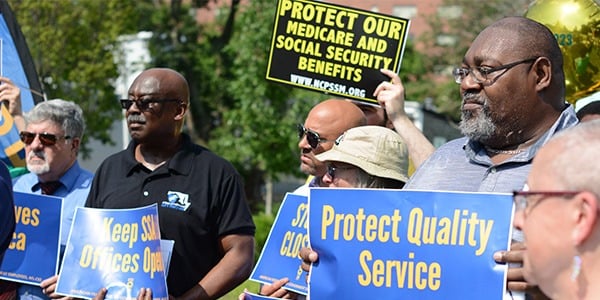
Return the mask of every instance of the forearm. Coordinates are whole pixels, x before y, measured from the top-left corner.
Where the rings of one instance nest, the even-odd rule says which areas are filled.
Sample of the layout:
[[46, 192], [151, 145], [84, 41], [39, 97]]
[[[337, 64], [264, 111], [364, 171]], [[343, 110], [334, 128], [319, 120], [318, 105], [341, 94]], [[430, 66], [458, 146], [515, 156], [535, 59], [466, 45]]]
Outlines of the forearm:
[[404, 140], [407, 146], [409, 156], [416, 169], [435, 151], [435, 147], [431, 143], [409, 118], [406, 114], [395, 116], [393, 120], [392, 120], [394, 127], [398, 133]]
[[247, 279], [251, 272], [253, 264], [253, 258], [254, 240], [252, 236], [237, 236], [244, 240], [227, 251], [224, 256], [199, 283], [178, 299], [216, 299], [224, 295], [236, 287]]

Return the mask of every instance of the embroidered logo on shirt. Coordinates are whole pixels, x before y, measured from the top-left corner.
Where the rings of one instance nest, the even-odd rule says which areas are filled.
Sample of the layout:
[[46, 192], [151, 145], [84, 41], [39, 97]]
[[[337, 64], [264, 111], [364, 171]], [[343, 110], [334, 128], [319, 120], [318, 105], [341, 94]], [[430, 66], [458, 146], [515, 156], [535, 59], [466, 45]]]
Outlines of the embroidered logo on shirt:
[[167, 194], [167, 201], [163, 201], [161, 205], [161, 207], [165, 207], [174, 209], [182, 211], [186, 211], [189, 207], [191, 204], [189, 201], [189, 195], [184, 193], [173, 191], [168, 191]]

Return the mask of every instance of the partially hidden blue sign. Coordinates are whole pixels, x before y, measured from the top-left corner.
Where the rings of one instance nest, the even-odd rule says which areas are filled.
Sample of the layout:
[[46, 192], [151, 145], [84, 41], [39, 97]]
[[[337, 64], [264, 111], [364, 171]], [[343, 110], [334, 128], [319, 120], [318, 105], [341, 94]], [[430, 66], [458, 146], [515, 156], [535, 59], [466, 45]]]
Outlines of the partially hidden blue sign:
[[492, 253], [509, 248], [513, 210], [511, 196], [507, 194], [464, 193], [396, 190], [338, 189], [317, 189], [310, 190], [309, 203], [309, 234], [311, 247], [319, 254], [319, 262], [313, 265], [310, 272], [309, 296], [314, 299], [503, 299], [507, 266], [495, 263]]
[[41, 281], [52, 276], [57, 273], [60, 245], [60, 233], [62, 198], [28, 193], [14, 192], [16, 226], [13, 238], [0, 265], [0, 279], [35, 285], [39, 285]]
[[154, 299], [168, 299], [168, 292], [166, 286], [165, 266], [162, 258], [157, 206], [153, 204], [145, 207], [129, 209], [97, 209], [80, 207], [76, 209], [59, 276], [56, 290], [58, 294], [81, 298], [92, 298], [102, 286], [108, 289], [106, 299], [134, 299], [141, 288], [151, 288]]
[[307, 232], [308, 216], [307, 197], [288, 193], [285, 197], [281, 205], [259, 259], [250, 277], [251, 280], [266, 284], [270, 284], [282, 278], [286, 277], [290, 280], [283, 288], [301, 294], [306, 295], [308, 290], [306, 279], [306, 273], [300, 268], [301, 264], [298, 254], [302, 247], [308, 247], [308, 237]]

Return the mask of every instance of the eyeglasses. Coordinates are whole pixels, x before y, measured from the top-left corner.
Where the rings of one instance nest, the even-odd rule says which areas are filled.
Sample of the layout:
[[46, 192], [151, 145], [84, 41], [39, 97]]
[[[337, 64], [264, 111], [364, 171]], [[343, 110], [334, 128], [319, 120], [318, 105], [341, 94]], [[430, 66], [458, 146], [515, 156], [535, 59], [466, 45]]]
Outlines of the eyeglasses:
[[[581, 192], [578, 191], [513, 191], [513, 199], [515, 206], [515, 210], [518, 211], [524, 210], [524, 214], [530, 213], [533, 208], [543, 200], [552, 197], [557, 197], [570, 198]], [[531, 196], [535, 196], [536, 195], [540, 195], [543, 196], [537, 199], [539, 200], [533, 203], [529, 200]]]
[[127, 110], [135, 103], [138, 109], [142, 111], [146, 111], [152, 108], [152, 104], [155, 103], [176, 102], [181, 101], [178, 99], [139, 99], [135, 100], [131, 99], [121, 99], [120, 102], [122, 108], [126, 110]]
[[338, 170], [345, 170], [354, 169], [355, 167], [348, 166], [346, 167], [337, 167], [332, 165], [328, 165], [327, 168], [327, 175], [329, 175], [332, 181], [333, 180], [335, 179], [335, 172]]
[[34, 133], [25, 131], [21, 131], [19, 135], [22, 142], [26, 144], [26, 145], [30, 145], [33, 141], [35, 139], [36, 135], [38, 136], [41, 144], [45, 146], [50, 146], [55, 145], [58, 140], [63, 139], [67, 140], [72, 138], [69, 136], [64, 136], [60, 137], [54, 134], [46, 133], [48, 132], [40, 133]]
[[302, 139], [304, 135], [306, 135], [307, 141], [311, 148], [315, 149], [320, 145], [318, 144], [328, 142], [332, 142], [335, 140], [328, 140], [320, 138], [319, 134], [316, 132], [306, 128], [301, 124], [297, 125], [298, 132], [298, 136], [300, 140]]
[[[540, 57], [534, 57], [536, 58], [531, 58], [495, 67], [491, 67], [479, 66], [471, 68], [463, 67], [457, 67], [453, 69], [452, 73], [454, 77], [456, 83], [461, 84], [464, 79], [470, 74], [475, 82], [479, 84], [490, 85], [494, 83], [498, 78], [511, 68], [521, 64], [528, 63], [532, 63]], [[490, 74], [501, 70], [505, 70], [505, 71], [492, 78], [489, 78]]]

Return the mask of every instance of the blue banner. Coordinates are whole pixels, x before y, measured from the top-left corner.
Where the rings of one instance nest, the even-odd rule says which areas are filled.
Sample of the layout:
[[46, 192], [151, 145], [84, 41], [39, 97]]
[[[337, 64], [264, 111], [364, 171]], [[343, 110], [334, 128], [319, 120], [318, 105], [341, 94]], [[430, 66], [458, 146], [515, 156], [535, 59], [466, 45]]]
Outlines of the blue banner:
[[302, 247], [308, 247], [308, 239], [307, 230], [308, 216], [307, 197], [288, 193], [285, 197], [280, 207], [279, 211], [266, 241], [259, 259], [250, 277], [251, 280], [266, 284], [270, 284], [282, 278], [286, 277], [290, 280], [283, 288], [301, 294], [306, 295], [308, 290], [306, 279], [306, 274], [300, 267], [299, 252]]
[[[22, 111], [27, 112], [32, 109], [35, 104], [44, 100], [42, 88], [30, 53], [27, 44], [14, 15], [9, 5], [8, 1], [0, 1], [0, 76], [8, 77], [21, 89], [21, 97]], [[25, 157], [24, 144], [19, 140], [18, 131], [14, 125], [13, 119], [6, 108], [2, 107], [0, 114], [0, 147], [2, 147], [2, 151], [0, 151], [0, 159], [10, 167], [25, 167]]]
[[43, 280], [56, 274], [57, 270], [60, 248], [60, 233], [62, 198], [51, 196], [14, 192], [16, 226], [12, 241], [0, 265], [0, 278], [11, 281], [37, 285]]
[[503, 299], [507, 266], [495, 263], [492, 253], [509, 248], [513, 210], [511, 194], [462, 193], [396, 190], [311, 189], [309, 199], [309, 234], [311, 246], [319, 255], [319, 262], [313, 265], [310, 274], [309, 296], [314, 299]]
[[244, 300], [267, 300], [282, 299], [280, 298], [265, 296], [245, 291], [244, 294]]
[[153, 204], [142, 208], [124, 209], [98, 209], [79, 207], [76, 210], [58, 280], [56, 292], [63, 295], [82, 298], [92, 298], [101, 287], [109, 289], [105, 299], [134, 299], [141, 288], [151, 288], [154, 299], [168, 299], [164, 262], [162, 257], [157, 205]]

